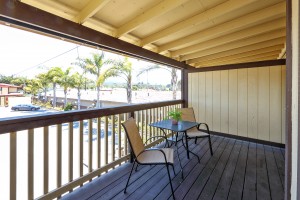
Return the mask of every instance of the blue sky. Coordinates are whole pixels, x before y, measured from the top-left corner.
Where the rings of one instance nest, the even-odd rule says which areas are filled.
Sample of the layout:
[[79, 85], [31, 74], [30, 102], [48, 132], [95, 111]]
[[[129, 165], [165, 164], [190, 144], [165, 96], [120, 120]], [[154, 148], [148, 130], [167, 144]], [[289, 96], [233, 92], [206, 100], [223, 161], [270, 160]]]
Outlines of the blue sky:
[[[37, 74], [47, 70], [52, 67], [57, 67], [68, 68], [75, 61], [77, 57], [85, 58], [90, 56], [92, 52], [97, 52], [98, 50], [83, 46], [79, 46], [76, 44], [67, 42], [63, 40], [44, 36], [42, 35], [14, 28], [8, 26], [0, 25], [0, 56], [1, 54], [0, 63], [0, 74], [5, 75], [9, 75], [24, 76], [32, 78]], [[149, 83], [155, 83], [166, 84], [170, 83], [170, 74], [165, 70], [160, 70], [162, 71], [150, 72], [148, 76]], [[131, 59], [136, 73], [139, 67], [144, 67], [152, 64], [142, 61], [138, 61], [135, 59]], [[134, 79], [134, 83], [143, 80], [144, 84], [147, 80], [146, 74], [138, 79]], [[106, 53], [108, 57], [119, 57], [121, 56], [110, 53]], [[75, 70], [77, 68], [73, 66]]]

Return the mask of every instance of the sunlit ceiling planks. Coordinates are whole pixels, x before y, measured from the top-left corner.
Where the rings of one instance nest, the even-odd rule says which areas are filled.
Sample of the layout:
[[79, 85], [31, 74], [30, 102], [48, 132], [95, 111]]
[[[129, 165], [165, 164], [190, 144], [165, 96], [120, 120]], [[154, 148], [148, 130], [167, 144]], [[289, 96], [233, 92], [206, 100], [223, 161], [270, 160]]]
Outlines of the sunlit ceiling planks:
[[286, 26], [285, 21], [285, 1], [279, 0], [158, 0], [91, 0], [87, 1], [75, 0], [19, 0], [22, 2], [101, 32], [161, 54], [187, 63], [195, 67], [204, 67], [218, 65], [232, 64], [242, 62], [252, 62], [270, 59], [272, 60], [282, 58], [285, 53], [285, 30]]

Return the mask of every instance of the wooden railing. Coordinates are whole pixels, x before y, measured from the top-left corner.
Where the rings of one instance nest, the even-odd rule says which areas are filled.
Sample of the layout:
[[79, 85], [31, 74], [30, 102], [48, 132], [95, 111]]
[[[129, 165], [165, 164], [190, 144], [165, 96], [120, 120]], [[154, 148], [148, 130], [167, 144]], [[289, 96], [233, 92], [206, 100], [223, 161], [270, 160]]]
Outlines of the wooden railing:
[[[2, 197], [13, 200], [16, 199], [24, 199], [24, 194], [29, 199], [51, 199], [58, 198], [98, 176], [120, 165], [129, 159], [129, 151], [126, 136], [121, 126], [122, 121], [126, 120], [129, 116], [134, 116], [144, 141], [153, 136], [162, 134], [160, 131], [148, 126], [149, 123], [160, 120], [165, 118], [169, 110], [181, 107], [183, 101], [181, 100], [163, 102], [131, 105], [118, 107], [65, 112], [50, 114], [0, 119], [0, 145], [1, 155], [6, 155], [10, 161], [6, 162], [2, 162], [1, 166], [5, 166], [0, 171], [0, 177], [7, 175], [7, 178], [0, 178], [1, 187], [0, 192]], [[153, 145], [161, 141], [153, 141]], [[5, 180], [9, 179], [9, 185]]]

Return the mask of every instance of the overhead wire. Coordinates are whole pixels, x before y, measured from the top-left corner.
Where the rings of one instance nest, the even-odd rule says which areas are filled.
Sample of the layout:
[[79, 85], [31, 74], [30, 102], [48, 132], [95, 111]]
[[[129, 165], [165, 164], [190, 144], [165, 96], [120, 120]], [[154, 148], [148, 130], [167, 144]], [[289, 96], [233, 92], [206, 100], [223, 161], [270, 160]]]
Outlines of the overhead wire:
[[70, 52], [71, 51], [72, 51], [77, 48], [77, 52], [78, 51], [78, 47], [80, 47], [79, 45], [75, 45], [77, 46], [73, 48], [57, 55], [49, 59], [38, 64], [31, 67], [25, 69], [12, 75], [13, 76], [15, 76], [26, 71], [33, 69], [42, 65], [43, 64], [44, 64], [50, 61], [63, 55]]

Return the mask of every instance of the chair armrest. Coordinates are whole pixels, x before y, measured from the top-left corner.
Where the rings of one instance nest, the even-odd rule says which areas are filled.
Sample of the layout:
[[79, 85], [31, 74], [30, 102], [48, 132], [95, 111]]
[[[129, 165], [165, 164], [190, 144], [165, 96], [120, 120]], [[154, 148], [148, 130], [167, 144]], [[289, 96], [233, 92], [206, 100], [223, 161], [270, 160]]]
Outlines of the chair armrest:
[[201, 125], [205, 125], [206, 129], [208, 134], [210, 134], [210, 131], [207, 123], [199, 123], [199, 126], [198, 124], [197, 128], [200, 132], [200, 127]]
[[148, 138], [144, 144], [145, 145], [146, 145], [148, 141], [154, 138], [164, 138], [167, 142], [167, 138], [164, 136], [154, 136], [149, 138]]

